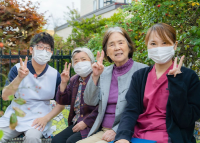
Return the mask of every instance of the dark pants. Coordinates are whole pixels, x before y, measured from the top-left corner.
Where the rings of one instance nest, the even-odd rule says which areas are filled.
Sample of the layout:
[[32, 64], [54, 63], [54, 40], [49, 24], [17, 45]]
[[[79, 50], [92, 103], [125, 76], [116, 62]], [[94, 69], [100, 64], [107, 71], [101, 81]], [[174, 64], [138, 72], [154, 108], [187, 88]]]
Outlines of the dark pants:
[[72, 125], [68, 127], [64, 130], [55, 136], [53, 137], [52, 142], [53, 143], [75, 143], [80, 140], [82, 139], [81, 133], [79, 132], [73, 132], [72, 129], [74, 126], [75, 125]]

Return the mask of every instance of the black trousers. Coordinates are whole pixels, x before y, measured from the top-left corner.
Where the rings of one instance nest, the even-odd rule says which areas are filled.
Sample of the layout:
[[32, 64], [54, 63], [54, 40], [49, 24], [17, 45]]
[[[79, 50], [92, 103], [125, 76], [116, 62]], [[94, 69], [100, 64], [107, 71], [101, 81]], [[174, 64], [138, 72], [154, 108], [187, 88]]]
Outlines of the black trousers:
[[74, 126], [75, 125], [72, 125], [68, 127], [64, 130], [52, 138], [52, 143], [75, 143], [80, 140], [82, 139], [81, 133], [79, 132], [73, 132], [72, 129]]

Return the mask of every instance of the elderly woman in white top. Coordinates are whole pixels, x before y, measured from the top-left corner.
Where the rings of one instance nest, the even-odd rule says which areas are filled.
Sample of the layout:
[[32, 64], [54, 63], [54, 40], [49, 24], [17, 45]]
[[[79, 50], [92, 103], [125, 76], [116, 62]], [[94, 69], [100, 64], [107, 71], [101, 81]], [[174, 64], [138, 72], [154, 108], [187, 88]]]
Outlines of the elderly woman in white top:
[[[88, 135], [89, 137], [78, 142], [79, 143], [106, 143], [110, 141], [114, 140], [118, 127], [120, 120], [121, 115], [124, 110], [125, 106], [127, 102], [126, 101], [125, 96], [128, 90], [130, 84], [131, 78], [134, 72], [146, 66], [146, 65], [137, 62], [132, 60], [132, 57], [134, 49], [133, 43], [130, 38], [127, 32], [123, 28], [117, 27], [109, 28], [106, 32], [103, 41], [103, 50], [101, 53], [97, 52], [97, 62], [93, 64], [93, 72], [90, 78], [86, 87], [85, 92], [84, 100], [86, 104], [96, 106], [94, 105], [99, 105], [98, 111], [99, 111], [98, 115], [94, 124]], [[111, 63], [115, 63], [110, 66], [105, 68], [104, 69], [103, 62], [104, 54], [105, 52], [105, 58]]]

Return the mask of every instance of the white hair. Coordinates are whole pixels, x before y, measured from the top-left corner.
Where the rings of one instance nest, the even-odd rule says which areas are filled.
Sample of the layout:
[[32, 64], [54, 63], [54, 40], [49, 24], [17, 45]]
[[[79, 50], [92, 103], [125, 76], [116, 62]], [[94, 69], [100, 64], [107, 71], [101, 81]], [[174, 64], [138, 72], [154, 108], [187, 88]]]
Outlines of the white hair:
[[111, 33], [118, 32], [122, 34], [123, 34], [123, 32], [121, 28], [119, 27], [112, 27], [108, 29], [107, 33]]
[[[124, 35], [124, 34], [121, 28], [119, 27], [112, 27], [108, 29], [107, 33], [110, 33], [111, 34], [115, 32], [121, 33], [124, 37], [129, 47], [130, 45], [128, 41]], [[107, 46], [106, 47], [107, 49]]]
[[94, 56], [90, 49], [89, 49], [85, 47], [77, 47], [79, 48], [75, 48], [72, 52], [72, 56], [71, 59], [72, 63], [72, 67], [74, 67], [74, 62], [73, 57], [77, 54], [75, 53], [81, 52], [85, 52], [87, 54], [91, 61], [91, 63], [94, 63], [95, 61]]

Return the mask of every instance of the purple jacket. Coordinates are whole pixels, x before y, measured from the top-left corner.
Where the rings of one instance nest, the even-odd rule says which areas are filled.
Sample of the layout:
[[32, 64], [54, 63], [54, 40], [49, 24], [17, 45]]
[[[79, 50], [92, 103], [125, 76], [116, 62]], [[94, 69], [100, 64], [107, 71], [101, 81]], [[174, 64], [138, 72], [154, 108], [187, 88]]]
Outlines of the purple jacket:
[[[74, 108], [74, 106], [78, 90], [79, 84], [80, 83], [79, 80], [80, 76], [78, 75], [74, 75], [74, 76], [70, 78], [70, 81], [66, 88], [64, 92], [60, 92], [60, 84], [56, 95], [56, 100], [58, 104], [63, 105], [69, 105], [71, 106], [69, 115], [68, 120], [68, 125], [72, 125], [73, 124], [72, 120], [75, 115]], [[82, 138], [86, 138], [96, 118], [98, 114], [98, 105], [96, 106], [90, 106], [84, 103], [83, 97], [84, 95], [84, 91], [87, 83], [90, 77], [90, 75], [88, 75], [88, 76], [83, 82], [81, 93], [81, 101], [80, 112], [80, 116], [77, 122], [83, 121], [87, 126], [85, 129], [80, 131]]]

